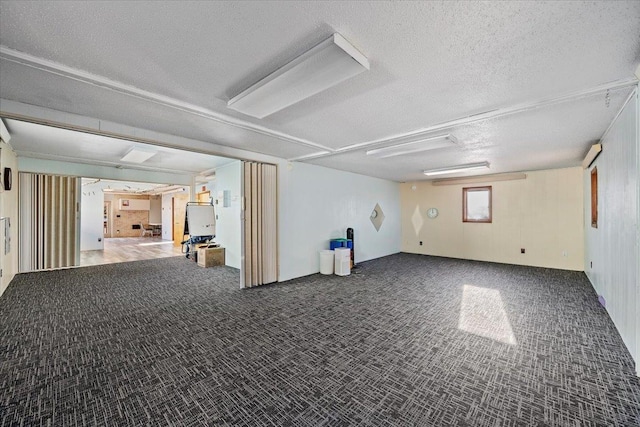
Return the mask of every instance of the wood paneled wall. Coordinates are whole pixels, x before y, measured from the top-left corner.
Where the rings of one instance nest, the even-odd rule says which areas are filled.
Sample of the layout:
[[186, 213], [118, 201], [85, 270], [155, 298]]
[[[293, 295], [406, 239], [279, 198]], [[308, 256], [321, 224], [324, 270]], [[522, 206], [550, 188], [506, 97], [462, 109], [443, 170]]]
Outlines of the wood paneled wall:
[[[400, 184], [402, 215], [402, 252], [506, 263], [583, 271], [584, 267], [584, 227], [582, 222], [583, 200], [582, 168], [575, 167], [560, 169], [526, 172], [526, 179], [503, 181], [489, 181], [471, 186], [492, 185], [492, 223], [466, 223], [462, 221], [462, 195], [464, 184], [437, 186], [425, 181]], [[431, 207], [439, 209], [439, 217], [432, 219], [427, 217], [426, 212]]]
[[[584, 216], [585, 230], [585, 271], [598, 294], [604, 298], [606, 307], [636, 363], [636, 372], [640, 373], [640, 210], [640, 183], [639, 178], [640, 158], [638, 93], [635, 92], [602, 140], [602, 152], [592, 165], [584, 171], [585, 193]], [[597, 199], [598, 219], [597, 228], [591, 227], [591, 196], [590, 191], [591, 169], [598, 167], [598, 194]]]

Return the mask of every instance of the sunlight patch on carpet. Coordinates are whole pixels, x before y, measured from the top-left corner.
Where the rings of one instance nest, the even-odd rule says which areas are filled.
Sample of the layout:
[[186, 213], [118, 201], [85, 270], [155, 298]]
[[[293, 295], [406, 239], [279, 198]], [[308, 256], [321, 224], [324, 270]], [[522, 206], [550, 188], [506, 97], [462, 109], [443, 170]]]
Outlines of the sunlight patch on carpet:
[[518, 345], [510, 323], [499, 291], [495, 289], [486, 288], [469, 285], [464, 285], [460, 313], [458, 328], [463, 331], [511, 345]]

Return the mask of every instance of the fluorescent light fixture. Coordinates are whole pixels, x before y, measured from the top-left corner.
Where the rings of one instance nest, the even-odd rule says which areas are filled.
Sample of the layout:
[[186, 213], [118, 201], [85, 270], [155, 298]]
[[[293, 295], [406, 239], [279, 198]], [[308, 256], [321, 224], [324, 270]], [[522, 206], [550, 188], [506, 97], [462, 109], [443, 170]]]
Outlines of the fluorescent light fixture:
[[489, 168], [489, 162], [479, 162], [481, 163], [476, 163], [460, 165], [450, 167], [428, 170], [423, 171], [424, 175], [431, 176], [462, 172], [473, 170]]
[[591, 145], [591, 147], [584, 159], [582, 165], [583, 169], [587, 169], [594, 161], [598, 156], [602, 150], [602, 144], [597, 144]]
[[300, 101], [310, 97], [369, 69], [368, 59], [339, 34], [335, 33], [329, 38], [253, 85], [228, 101], [227, 106], [232, 109], [260, 119], [272, 114]]
[[524, 173], [507, 173], [503, 174], [493, 174], [473, 177], [453, 178], [445, 178], [431, 181], [431, 184], [435, 186], [450, 185], [469, 184], [493, 182], [502, 181], [506, 181], [526, 179], [527, 175]]
[[160, 192], [163, 194], [171, 194], [185, 192], [187, 188], [183, 187], [178, 187], [180, 188], [176, 188], [166, 191], [164, 190]]
[[146, 161], [157, 153], [157, 151], [141, 149], [136, 147], [134, 147], [129, 150], [129, 152], [119, 160], [130, 163], [136, 163], [140, 164]]
[[371, 155], [380, 158], [385, 158], [436, 149], [450, 147], [457, 142], [456, 138], [449, 134], [446, 134], [427, 138], [423, 138], [413, 141], [406, 142], [386, 147], [366, 151], [366, 155]]
[[11, 136], [2, 119], [0, 119], [0, 137], [4, 142], [8, 144], [10, 142]]

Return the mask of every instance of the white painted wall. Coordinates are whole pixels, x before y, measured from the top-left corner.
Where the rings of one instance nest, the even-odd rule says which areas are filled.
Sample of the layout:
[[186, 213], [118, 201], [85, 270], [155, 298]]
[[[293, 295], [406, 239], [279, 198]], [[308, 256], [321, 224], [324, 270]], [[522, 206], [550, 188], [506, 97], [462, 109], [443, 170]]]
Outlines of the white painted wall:
[[0, 184], [0, 217], [8, 217], [11, 225], [10, 232], [11, 245], [9, 253], [5, 254], [4, 240], [5, 238], [5, 226], [4, 221], [0, 221], [0, 267], [2, 270], [2, 276], [0, 280], [0, 295], [2, 295], [15, 275], [18, 271], [18, 221], [18, 185], [19, 181], [18, 176], [18, 168], [17, 157], [10, 144], [0, 140], [0, 174], [7, 167], [11, 168], [13, 172], [12, 189], [8, 191], [4, 191], [4, 186]]
[[[215, 187], [217, 191], [228, 190], [231, 192], [231, 205], [225, 208], [220, 205], [215, 205], [215, 210], [217, 218], [216, 225], [216, 236], [215, 241], [225, 248], [225, 259], [226, 265], [236, 268], [241, 268], [241, 167], [242, 165], [240, 161], [234, 161], [216, 169], [216, 180]], [[214, 199], [218, 196], [210, 190]]]
[[[591, 167], [584, 172], [585, 201], [584, 205], [585, 241], [585, 271], [597, 293], [605, 299], [607, 309], [620, 334], [636, 363], [636, 372], [640, 373], [640, 210], [640, 182], [639, 178], [640, 156], [638, 95], [636, 90], [602, 140], [603, 150]], [[591, 228], [591, 212], [590, 173], [594, 166], [598, 169], [598, 228]]]
[[[584, 243], [582, 217], [583, 205], [582, 168], [571, 168], [526, 172], [527, 178], [522, 180], [489, 182], [476, 184], [436, 186], [426, 181], [401, 184], [403, 252], [496, 262], [583, 271]], [[462, 187], [492, 185], [493, 223], [462, 223]], [[439, 216], [433, 220], [426, 217], [426, 211], [432, 207], [439, 209]], [[525, 254], [521, 254], [521, 248], [525, 248]]]
[[97, 250], [104, 250], [103, 231], [103, 216], [104, 194], [102, 190], [106, 185], [102, 182], [85, 185], [81, 187], [80, 202], [81, 211], [80, 222], [80, 251]]
[[[399, 183], [302, 163], [288, 163], [283, 162], [278, 165], [279, 187], [279, 261], [280, 265], [279, 280], [282, 281], [319, 272], [319, 250], [329, 249], [329, 239], [346, 236], [347, 227], [354, 228], [355, 238], [355, 259], [356, 263], [400, 252], [401, 240]], [[377, 202], [385, 214], [385, 220], [379, 232], [372, 226], [369, 217]]]

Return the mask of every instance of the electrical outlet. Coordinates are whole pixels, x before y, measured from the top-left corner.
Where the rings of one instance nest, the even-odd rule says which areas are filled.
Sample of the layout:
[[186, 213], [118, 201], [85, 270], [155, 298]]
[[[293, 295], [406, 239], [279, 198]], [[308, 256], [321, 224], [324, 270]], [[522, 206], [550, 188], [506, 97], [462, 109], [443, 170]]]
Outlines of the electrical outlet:
[[564, 257], [567, 257], [568, 255], [568, 251], [564, 250], [562, 253], [563, 258]]
[[521, 248], [521, 254], [525, 254], [525, 248]]
[[423, 244], [423, 242], [421, 241], [419, 241], [419, 245], [422, 246]]

